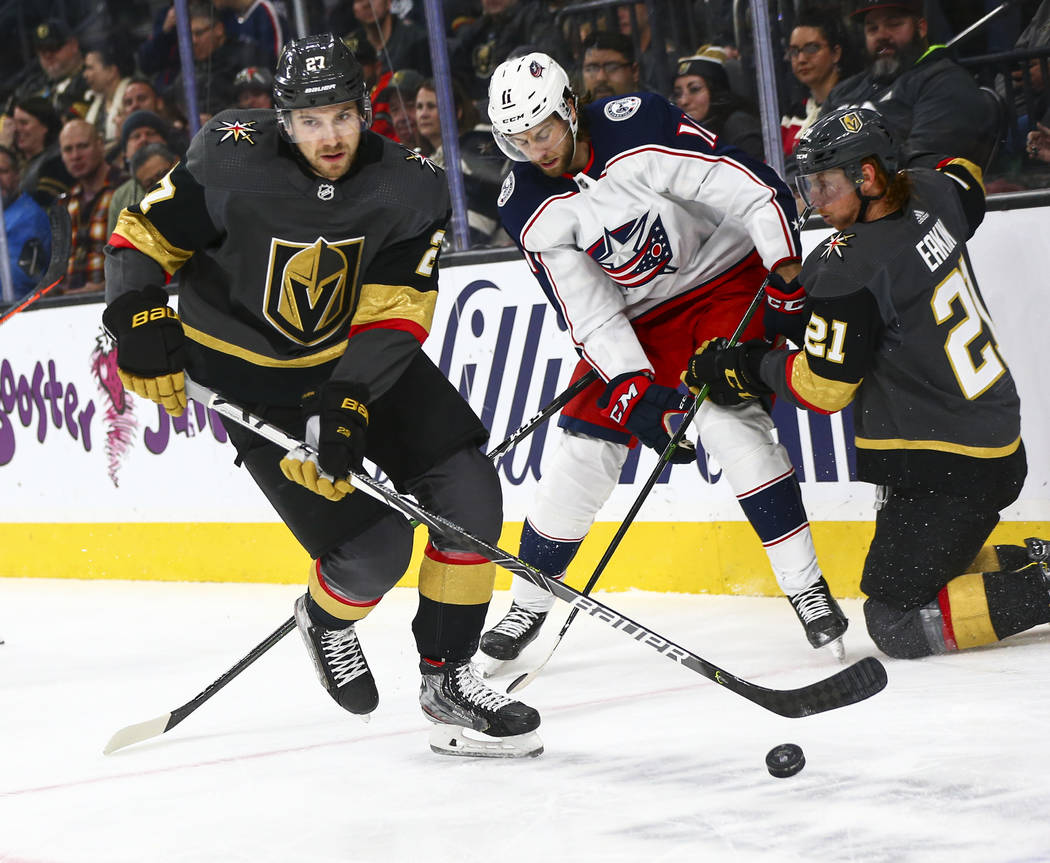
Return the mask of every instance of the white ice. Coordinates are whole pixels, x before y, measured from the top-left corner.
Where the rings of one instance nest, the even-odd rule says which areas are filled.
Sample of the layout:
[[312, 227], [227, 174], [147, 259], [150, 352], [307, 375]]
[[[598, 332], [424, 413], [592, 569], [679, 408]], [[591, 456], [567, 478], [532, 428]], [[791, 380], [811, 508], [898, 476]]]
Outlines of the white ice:
[[[114, 730], [170, 711], [190, 699], [290, 616], [297, 587], [0, 579], [0, 805], [0, 862], [9, 863], [220, 863], [286, 861], [411, 861], [473, 863], [516, 861], [819, 861], [988, 863], [1050, 860], [1050, 632], [1044, 626], [994, 648], [911, 662], [886, 660], [888, 689], [861, 704], [803, 719], [784, 719], [763, 710], [591, 618], [580, 616], [543, 673], [521, 696], [542, 711], [543, 756], [515, 761], [475, 760], [431, 754], [417, 698], [418, 676], [410, 628], [416, 593], [396, 588], [358, 629], [382, 695], [370, 724], [341, 711], [318, 685], [296, 631], [170, 732], [107, 757], [101, 751]], [[804, 685], [839, 669], [830, 654], [810, 649], [785, 599], [634, 593], [596, 594], [604, 601], [734, 674], [777, 689]], [[772, 778], [763, 764], [766, 751], [782, 741], [802, 745], [808, 766], [792, 779]], [[859, 601], [847, 601], [849, 660], [876, 653], [864, 630]], [[566, 613], [560, 605], [540, 638], [508, 672], [527, 670], [546, 653]], [[497, 592], [489, 620], [504, 612], [508, 597]]]

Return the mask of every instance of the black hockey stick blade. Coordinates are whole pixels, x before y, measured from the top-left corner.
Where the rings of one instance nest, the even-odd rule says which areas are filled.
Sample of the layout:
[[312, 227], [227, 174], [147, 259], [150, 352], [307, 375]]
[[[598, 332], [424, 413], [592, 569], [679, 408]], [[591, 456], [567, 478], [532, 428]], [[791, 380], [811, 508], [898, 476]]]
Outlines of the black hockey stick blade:
[[114, 733], [104, 748], [103, 753], [108, 755], [120, 749], [160, 735], [170, 730], [194, 711], [258, 659], [295, 627], [294, 617], [288, 619], [276, 630], [221, 676], [191, 700], [167, 713], [146, 721], [127, 726]]
[[59, 202], [49, 208], [48, 215], [51, 232], [51, 254], [47, 270], [40, 278], [34, 290], [0, 316], [0, 325], [54, 289], [66, 275], [71, 248], [71, 221], [66, 207]]
[[[885, 670], [876, 658], [868, 657], [828, 678], [798, 689], [784, 690], [766, 688], [733, 675], [600, 602], [533, 568], [513, 555], [474, 536], [456, 524], [425, 509], [412, 499], [400, 494], [367, 475], [353, 472], [346, 478], [353, 486], [433, 530], [551, 593], [569, 604], [656, 651], [669, 660], [680, 664], [764, 708], [785, 717], [801, 717], [842, 707], [865, 699], [882, 690], [886, 684]], [[304, 446], [303, 442], [186, 377], [187, 395], [289, 451]]]

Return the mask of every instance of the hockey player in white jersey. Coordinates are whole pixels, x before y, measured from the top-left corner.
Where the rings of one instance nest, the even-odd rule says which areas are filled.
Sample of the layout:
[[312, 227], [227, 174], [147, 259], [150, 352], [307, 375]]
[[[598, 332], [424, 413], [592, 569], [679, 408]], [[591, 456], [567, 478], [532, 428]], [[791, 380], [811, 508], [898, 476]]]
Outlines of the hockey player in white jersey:
[[[630, 447], [638, 441], [661, 452], [668, 442], [667, 419], [688, 409], [690, 399], [676, 389], [693, 349], [736, 328], [769, 271], [782, 289], [798, 273], [800, 258], [795, 206], [790, 190], [768, 166], [728, 146], [661, 96], [639, 93], [579, 106], [563, 69], [546, 54], [534, 53], [504, 62], [491, 76], [488, 112], [497, 144], [516, 164], [503, 185], [498, 202], [503, 225], [521, 249], [542, 289], [565, 323], [581, 358], [573, 379], [594, 368], [602, 378], [566, 406], [558, 423], [566, 432], [543, 475], [521, 534], [520, 557], [553, 577], [561, 577], [616, 484]], [[790, 599], [813, 648], [830, 645], [839, 656], [848, 621], [831, 595], [818, 565], [796, 475], [784, 448], [773, 440], [770, 413], [756, 401], [731, 407], [707, 401], [695, 416], [701, 445], [717, 459], [745, 514], [764, 545], [779, 585]], [[481, 640], [481, 652], [494, 660], [512, 660], [535, 638], [554, 600], [550, 594], [516, 577], [510, 610]], [[762, 337], [764, 324], [756, 315], [741, 338]]]

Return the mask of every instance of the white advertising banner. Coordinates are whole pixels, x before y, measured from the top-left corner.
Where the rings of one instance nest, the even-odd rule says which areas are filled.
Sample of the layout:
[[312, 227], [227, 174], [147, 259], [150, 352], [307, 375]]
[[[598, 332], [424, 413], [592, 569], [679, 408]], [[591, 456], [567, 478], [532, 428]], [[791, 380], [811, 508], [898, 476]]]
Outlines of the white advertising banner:
[[[276, 518], [247, 475], [233, 464], [234, 453], [216, 416], [195, 405], [178, 421], [156, 406], [123, 394], [100, 324], [101, 304], [22, 312], [0, 328], [0, 474], [5, 522], [268, 522]], [[442, 268], [440, 303], [427, 351], [491, 429], [494, 446], [567, 386], [576, 355], [523, 261]], [[1023, 430], [1031, 470], [1022, 497], [1004, 515], [1008, 521], [1050, 521], [1050, 388], [1046, 367], [1047, 311], [1050, 301], [1044, 250], [1031, 242], [1033, 237], [1050, 236], [1050, 209], [991, 213], [970, 246], [976, 274], [997, 327], [998, 342], [1016, 377], [1023, 404]], [[872, 487], [854, 481], [849, 410], [827, 418], [780, 405], [774, 411], [779, 433], [798, 469], [811, 521], [871, 521]], [[671, 467], [638, 515], [641, 521], [741, 521], [743, 517], [716, 464], [702, 457], [697, 465]], [[507, 521], [521, 521], [558, 433], [553, 421], [522, 442], [501, 464]], [[636, 449], [606, 510], [605, 520], [619, 521], [656, 462], [654, 454]], [[808, 251], [826, 234], [808, 231], [804, 237]]]

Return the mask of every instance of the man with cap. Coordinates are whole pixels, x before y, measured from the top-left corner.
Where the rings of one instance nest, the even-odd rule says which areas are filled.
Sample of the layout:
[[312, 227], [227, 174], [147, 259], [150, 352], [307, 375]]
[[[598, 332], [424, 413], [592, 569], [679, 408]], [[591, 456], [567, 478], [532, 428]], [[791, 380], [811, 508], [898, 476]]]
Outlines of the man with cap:
[[273, 108], [272, 92], [273, 82], [273, 76], [269, 69], [259, 66], [249, 66], [241, 70], [234, 79], [234, 92], [237, 108], [249, 109], [256, 108]]
[[902, 149], [903, 165], [935, 165], [943, 155], [950, 153], [980, 163], [986, 158], [989, 137], [994, 136], [995, 117], [970, 74], [953, 60], [943, 46], [929, 45], [927, 20], [923, 16], [923, 0], [859, 0], [852, 17], [862, 23], [868, 60], [867, 69], [843, 81], [833, 89], [823, 106], [824, 115], [842, 107], [877, 107]]
[[151, 143], [169, 144], [169, 127], [161, 117], [151, 111], [139, 110], [129, 115], [122, 126], [120, 151], [126, 169], [131, 176], [115, 189], [110, 204], [107, 225], [106, 236], [111, 235], [122, 210], [141, 199], [146, 190], [137, 180], [131, 169], [132, 157], [141, 149]]
[[43, 96], [61, 115], [71, 112], [84, 117], [88, 106], [87, 92], [88, 86], [83, 74], [84, 58], [77, 38], [62, 20], [52, 19], [38, 25], [32, 32], [33, 44], [39, 66], [30, 69], [25, 80], [16, 91], [16, 100], [32, 96]]
[[388, 73], [381, 78], [375, 89], [374, 105], [375, 115], [377, 119], [375, 131], [410, 148], [414, 148], [421, 144], [415, 118], [415, 97], [424, 79], [415, 69], [401, 69], [393, 73]]

